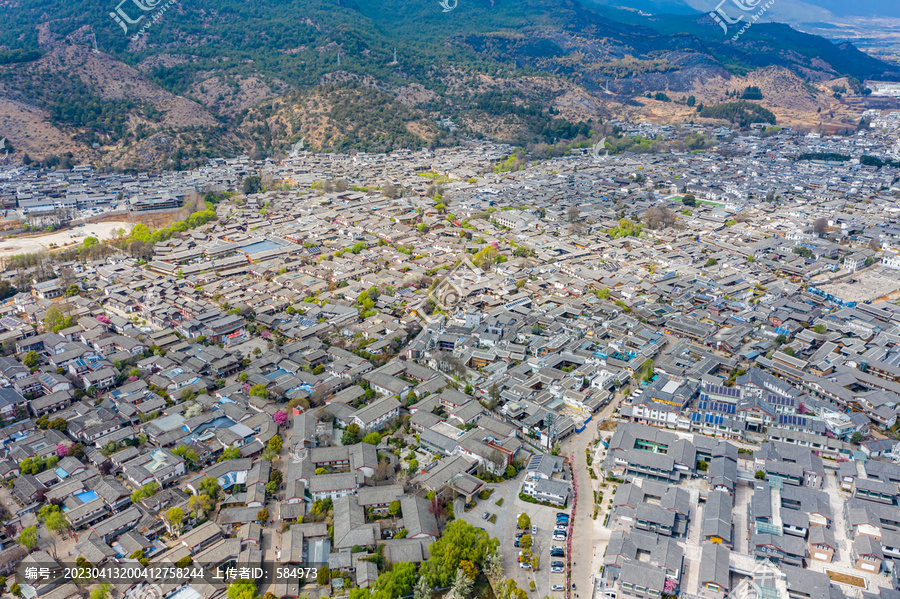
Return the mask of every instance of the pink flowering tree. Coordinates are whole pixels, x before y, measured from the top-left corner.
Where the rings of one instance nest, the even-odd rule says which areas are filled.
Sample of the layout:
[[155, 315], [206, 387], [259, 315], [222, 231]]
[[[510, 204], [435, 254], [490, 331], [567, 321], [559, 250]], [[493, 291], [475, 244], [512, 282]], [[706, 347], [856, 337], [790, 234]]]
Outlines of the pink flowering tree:
[[100, 315], [96, 317], [97, 321], [102, 323], [105, 324], [110, 324], [110, 321], [111, 322], [109, 318], [103, 315]]
[[62, 443], [59, 443], [56, 448], [56, 452], [59, 458], [60, 457], [61, 458], [67, 455], [69, 448], [68, 446]]
[[273, 416], [273, 420], [276, 424], [281, 425], [285, 424], [287, 421], [287, 413], [283, 411], [277, 411]]

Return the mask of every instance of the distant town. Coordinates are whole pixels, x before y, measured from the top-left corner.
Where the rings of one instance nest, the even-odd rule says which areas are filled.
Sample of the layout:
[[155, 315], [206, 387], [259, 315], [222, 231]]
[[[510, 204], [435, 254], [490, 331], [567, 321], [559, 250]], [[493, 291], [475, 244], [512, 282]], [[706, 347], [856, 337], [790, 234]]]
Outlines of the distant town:
[[[217, 599], [451, 597], [586, 599], [900, 598], [900, 203], [900, 111], [868, 111], [855, 135], [833, 137], [760, 124], [742, 132], [724, 127], [611, 122], [619, 136], [636, 140], [629, 152], [618, 152], [612, 138], [587, 140], [560, 157], [531, 162], [517, 148], [474, 140], [454, 148], [340, 156], [297, 149], [281, 160], [220, 159], [192, 172], [102, 173], [85, 164], [65, 171], [0, 165], [0, 195], [10, 226], [0, 244], [5, 269], [0, 280], [0, 459], [0, 574], [8, 592], [29, 599]], [[147, 216], [171, 218], [163, 228], [143, 225]]]

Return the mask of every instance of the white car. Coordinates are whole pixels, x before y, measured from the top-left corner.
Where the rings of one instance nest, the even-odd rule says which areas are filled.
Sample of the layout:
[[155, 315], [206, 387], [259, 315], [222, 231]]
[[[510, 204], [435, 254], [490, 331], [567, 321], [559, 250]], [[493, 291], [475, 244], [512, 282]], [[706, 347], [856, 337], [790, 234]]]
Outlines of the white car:
[[531, 536], [533, 537], [537, 535], [537, 529], [536, 525], [532, 525], [531, 528]]
[[555, 584], [551, 586], [551, 591], [562, 591], [564, 590], [564, 586], [560, 584]]
[[520, 562], [520, 568], [525, 569], [531, 569], [531, 564], [528, 562]]

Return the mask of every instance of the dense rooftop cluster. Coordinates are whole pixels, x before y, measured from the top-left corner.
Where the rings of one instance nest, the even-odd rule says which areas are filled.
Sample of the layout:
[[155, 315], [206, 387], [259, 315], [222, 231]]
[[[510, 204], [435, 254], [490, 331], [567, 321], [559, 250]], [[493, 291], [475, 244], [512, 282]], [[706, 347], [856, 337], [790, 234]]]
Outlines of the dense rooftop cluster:
[[[4, 276], [20, 290], [1, 308], [0, 473], [10, 484], [0, 494], [9, 513], [0, 565], [27, 595], [67, 599], [76, 581], [26, 581], [21, 569], [83, 559], [95, 566], [114, 563], [197, 564], [210, 568], [317, 565], [316, 579], [259, 579], [259, 594], [369, 597], [391, 587], [420, 599], [435, 589], [489, 580], [511, 597], [542, 567], [505, 552], [519, 508], [588, 509], [580, 529], [598, 549], [597, 587], [640, 599], [685, 592], [721, 596], [754, 578], [761, 559], [776, 573], [765, 585], [794, 597], [858, 596], [823, 571], [856, 571], [885, 597], [896, 584], [892, 559], [900, 557], [900, 447], [896, 439], [900, 381], [896, 205], [897, 167], [861, 164], [861, 155], [890, 156], [889, 137], [876, 128], [848, 138], [818, 138], [765, 128], [740, 137], [728, 130], [690, 127], [690, 133], [718, 140], [718, 152], [608, 155], [589, 151], [529, 165], [505, 158], [511, 149], [480, 142], [441, 151], [348, 156], [299, 154], [280, 162], [219, 161], [200, 171], [157, 177], [99, 176], [88, 168], [54, 177], [50, 172], [7, 172], [0, 193], [25, 213], [82, 208], [75, 196], [155, 209], [205, 195], [215, 219], [190, 222], [154, 245], [118, 240], [105, 257], [16, 259]], [[164, 597], [193, 599], [225, 593], [225, 583], [205, 581], [161, 583]], [[666, 138], [684, 130], [618, 123], [625, 134]], [[574, 475], [585, 459], [567, 449], [599, 433], [605, 447], [589, 444], [586, 481]], [[484, 512], [486, 531], [465, 511], [480, 502], [497, 512], [504, 494], [511, 517]], [[571, 545], [551, 572], [570, 595]], [[146, 581], [134, 580], [103, 592], [136, 593]], [[609, 507], [595, 498], [607, 484], [618, 485]], [[450, 545], [464, 546], [469, 553], [446, 557]]]

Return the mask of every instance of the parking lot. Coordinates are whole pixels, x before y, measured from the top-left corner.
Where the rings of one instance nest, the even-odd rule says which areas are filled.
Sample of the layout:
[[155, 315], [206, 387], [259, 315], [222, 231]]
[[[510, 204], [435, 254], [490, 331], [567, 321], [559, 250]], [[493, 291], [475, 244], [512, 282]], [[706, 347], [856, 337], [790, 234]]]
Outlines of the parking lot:
[[[516, 572], [514, 578], [522, 589], [529, 589], [529, 584], [533, 579], [539, 596], [561, 594], [550, 590], [553, 585], [565, 585], [565, 573], [551, 573], [551, 561], [565, 561], [566, 558], [550, 558], [550, 547], [556, 545], [566, 548], [566, 541], [557, 541], [552, 539], [556, 521], [556, 514], [565, 510], [537, 505], [522, 501], [516, 492], [514, 511], [506, 536], [502, 540], [504, 563], [504, 568], [509, 568], [509, 572]], [[516, 526], [518, 515], [522, 513], [528, 514], [533, 526], [537, 526], [537, 533], [533, 538], [532, 552], [539, 557], [539, 570], [533, 573], [530, 569], [523, 569], [517, 565], [519, 549], [515, 547]]]
[[[518, 496], [524, 475], [520, 474], [517, 478], [497, 484], [486, 485], [494, 490], [488, 500], [476, 500], [476, 507], [464, 513], [461, 499], [453, 503], [456, 516], [485, 531], [499, 540], [504, 571], [525, 591], [529, 592], [531, 580], [535, 582], [537, 592], [540, 596], [563, 597], [563, 591], [550, 591], [552, 585], [565, 585], [565, 573], [551, 573], [551, 561], [565, 561], [566, 558], [550, 558], [550, 548], [553, 544], [566, 548], [566, 541], [554, 541], [552, 538], [558, 512], [570, 513], [570, 510], [542, 506], [522, 501]], [[539, 557], [539, 568], [537, 572], [519, 567], [518, 560], [519, 548], [515, 547], [518, 515], [524, 512], [529, 516], [533, 525], [537, 526], [537, 535], [533, 537], [532, 553]], [[483, 518], [485, 512], [497, 516], [495, 524]], [[503, 496], [504, 501], [502, 506], [497, 506], [496, 501]]]

